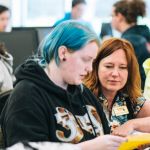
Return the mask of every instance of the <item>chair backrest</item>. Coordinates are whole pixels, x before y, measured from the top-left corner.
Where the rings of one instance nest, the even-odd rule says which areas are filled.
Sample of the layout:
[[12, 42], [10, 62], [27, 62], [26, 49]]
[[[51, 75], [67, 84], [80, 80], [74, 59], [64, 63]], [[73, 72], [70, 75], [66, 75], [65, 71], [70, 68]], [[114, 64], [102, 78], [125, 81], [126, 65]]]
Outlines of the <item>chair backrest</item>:
[[108, 36], [112, 37], [113, 36], [111, 24], [109, 23], [102, 23], [100, 34], [100, 38], [102, 39], [106, 36]]
[[11, 90], [1, 93], [0, 94], [0, 116], [1, 114], [1, 113], [8, 98], [12, 91], [13, 90]]
[[[0, 93], [0, 116], [1, 114], [3, 109], [9, 96], [10, 96], [12, 90], [7, 91], [2, 93]], [[5, 146], [4, 141], [4, 140], [1, 127], [1, 123], [0, 125], [0, 149], [3, 148], [4, 148], [4, 144]]]

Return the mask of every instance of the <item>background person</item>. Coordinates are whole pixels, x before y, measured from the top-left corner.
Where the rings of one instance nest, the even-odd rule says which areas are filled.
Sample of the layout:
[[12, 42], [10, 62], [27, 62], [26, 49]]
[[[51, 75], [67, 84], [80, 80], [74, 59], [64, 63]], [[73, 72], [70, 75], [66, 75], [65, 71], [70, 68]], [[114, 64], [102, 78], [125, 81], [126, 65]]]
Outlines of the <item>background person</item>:
[[149, 58], [145, 60], [143, 64], [143, 66], [146, 76], [145, 84], [144, 89], [144, 93], [143, 94], [146, 99], [150, 99], [150, 58]]
[[64, 17], [64, 18], [61, 19], [57, 21], [54, 25], [54, 27], [61, 23], [61, 22], [69, 20], [75, 20], [83, 22], [81, 23], [83, 24], [92, 29], [93, 29], [91, 24], [83, 19], [83, 16], [85, 12], [87, 3], [86, 2], [85, 0], [72, 0], [72, 7], [71, 12], [66, 13]]
[[4, 43], [0, 43], [0, 94], [13, 89], [13, 83], [15, 80], [15, 78], [13, 74], [13, 67], [12, 69], [13, 63], [13, 56], [12, 58], [11, 54], [8, 53], [5, 47]]
[[8, 25], [9, 25], [10, 15], [10, 11], [8, 7], [1, 5], [0, 6], [0, 32], [4, 32], [7, 31]]
[[148, 58], [150, 57], [150, 53], [148, 52], [150, 40], [150, 33], [149, 28], [145, 25], [137, 25], [138, 17], [142, 17], [145, 16], [146, 10], [146, 5], [144, 1], [142, 0], [119, 0], [121, 1], [117, 1], [113, 6], [112, 11], [112, 27], [119, 31], [122, 35], [121, 37], [131, 42], [134, 48], [136, 56], [138, 60], [140, 71], [141, 79], [142, 83], [141, 85], [142, 89], [144, 89], [145, 79], [145, 75], [144, 70], [142, 66], [144, 61]]

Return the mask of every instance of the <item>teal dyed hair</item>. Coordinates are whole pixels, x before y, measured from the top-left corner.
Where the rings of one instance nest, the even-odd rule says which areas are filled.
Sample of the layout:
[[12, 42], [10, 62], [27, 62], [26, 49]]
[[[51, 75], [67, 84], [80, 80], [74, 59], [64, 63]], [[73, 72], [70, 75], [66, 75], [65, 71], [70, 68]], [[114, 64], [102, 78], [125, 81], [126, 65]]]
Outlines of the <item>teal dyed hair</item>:
[[60, 60], [58, 54], [58, 50], [60, 46], [65, 46], [70, 50], [73, 52], [79, 50], [89, 43], [93, 41], [97, 43], [98, 47], [99, 45], [99, 39], [95, 32], [94, 32], [90, 29], [89, 28], [84, 26], [81, 22], [73, 21], [65, 21], [54, 28], [52, 32], [45, 38], [41, 44], [40, 48], [43, 56], [44, 60], [45, 63], [49, 64], [52, 59], [55, 59], [56, 64], [59, 65]]

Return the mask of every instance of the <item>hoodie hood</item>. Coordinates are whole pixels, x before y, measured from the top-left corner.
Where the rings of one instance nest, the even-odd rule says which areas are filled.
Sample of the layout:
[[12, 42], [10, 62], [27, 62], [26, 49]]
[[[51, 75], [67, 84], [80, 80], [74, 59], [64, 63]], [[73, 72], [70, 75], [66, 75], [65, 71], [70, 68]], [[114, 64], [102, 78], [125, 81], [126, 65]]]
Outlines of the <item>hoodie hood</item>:
[[29, 59], [31, 60], [28, 60], [23, 64], [18, 67], [15, 71], [16, 81], [14, 86], [20, 82], [20, 81], [25, 80], [26, 80], [30, 81], [34, 83], [41, 88], [45, 89], [49, 92], [52, 92], [56, 94], [61, 96], [65, 96], [69, 94], [74, 95], [78, 94], [80, 91], [80, 93], [84, 91], [83, 90], [82, 85], [77, 86], [73, 85], [68, 85], [68, 86], [67, 90], [63, 89], [52, 82], [47, 75], [44, 70], [44, 68], [43, 68], [39, 65], [39, 61], [33, 59]]

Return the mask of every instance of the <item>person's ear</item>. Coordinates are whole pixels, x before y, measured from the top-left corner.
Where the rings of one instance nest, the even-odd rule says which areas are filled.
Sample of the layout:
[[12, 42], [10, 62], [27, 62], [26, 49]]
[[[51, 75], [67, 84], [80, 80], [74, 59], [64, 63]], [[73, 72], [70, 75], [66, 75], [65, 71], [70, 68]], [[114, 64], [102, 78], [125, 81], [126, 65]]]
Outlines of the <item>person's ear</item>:
[[66, 58], [68, 51], [67, 47], [65, 46], [60, 46], [58, 49], [58, 54], [60, 61], [66, 61], [67, 58]]
[[121, 22], [125, 20], [125, 18], [121, 13], [117, 13], [116, 15], [119, 21]]

